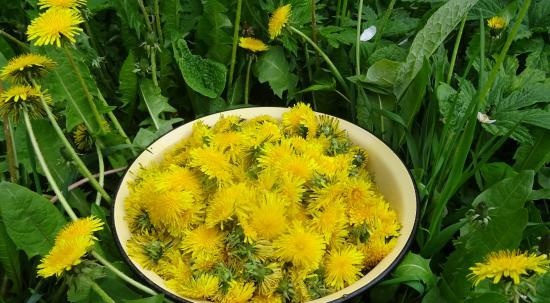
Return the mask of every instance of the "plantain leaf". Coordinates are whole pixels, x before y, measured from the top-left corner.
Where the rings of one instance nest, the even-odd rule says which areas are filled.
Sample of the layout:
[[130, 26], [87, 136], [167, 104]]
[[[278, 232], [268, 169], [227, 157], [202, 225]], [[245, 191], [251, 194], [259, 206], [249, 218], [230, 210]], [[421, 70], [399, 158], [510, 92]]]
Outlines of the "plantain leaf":
[[399, 100], [411, 82], [416, 76], [424, 64], [424, 60], [430, 57], [444, 41], [445, 39], [474, 5], [479, 1], [477, 0], [450, 0], [439, 8], [428, 20], [422, 30], [420, 30], [413, 41], [406, 60], [402, 66], [398, 74], [397, 81], [394, 91]]
[[275, 94], [280, 98], [282, 98], [284, 91], [288, 91], [290, 96], [294, 94], [294, 90], [297, 84], [298, 78], [297, 76], [291, 73], [289, 63], [285, 57], [282, 47], [272, 47], [260, 57], [255, 65], [255, 74], [260, 82], [263, 83], [268, 82]]
[[179, 39], [173, 43], [174, 56], [185, 81], [190, 88], [203, 95], [210, 98], [216, 98], [220, 96], [224, 89], [225, 85], [227, 69], [223, 64], [207, 59], [205, 59], [191, 53], [184, 39]]
[[2, 182], [0, 185], [0, 196], [2, 196], [0, 203], [0, 213], [5, 224], [6, 231], [11, 239], [19, 249], [23, 249], [29, 258], [38, 255], [46, 255], [54, 243], [56, 234], [65, 223], [65, 219], [52, 203], [36, 193], [24, 187], [8, 182]]
[[124, 107], [136, 101], [137, 96], [137, 92], [138, 79], [136, 73], [134, 73], [135, 65], [135, 57], [132, 51], [130, 51], [123, 64], [119, 73], [119, 90], [121, 94], [121, 100]]

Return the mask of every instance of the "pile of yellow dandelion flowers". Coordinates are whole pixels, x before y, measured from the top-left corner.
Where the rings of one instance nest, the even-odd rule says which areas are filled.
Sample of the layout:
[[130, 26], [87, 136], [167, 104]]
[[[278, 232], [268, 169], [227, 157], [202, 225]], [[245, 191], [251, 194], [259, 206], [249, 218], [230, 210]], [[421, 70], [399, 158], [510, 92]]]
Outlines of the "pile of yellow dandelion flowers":
[[102, 229], [103, 222], [95, 217], [82, 218], [67, 224], [58, 234], [56, 237], [54, 245], [47, 255], [43, 258], [38, 266], [38, 274], [43, 277], [60, 276], [65, 272], [70, 270], [82, 262], [82, 259], [93, 246], [95, 241], [97, 240], [93, 233]]
[[543, 274], [548, 271], [550, 263], [546, 255], [538, 255], [534, 253], [522, 253], [516, 250], [503, 250], [490, 253], [485, 259], [484, 262], [478, 263], [474, 266], [470, 268], [471, 272], [470, 277], [474, 280], [474, 284], [477, 285], [482, 281], [486, 279], [493, 279], [493, 283], [496, 284], [500, 282], [503, 278], [508, 278], [512, 280], [514, 284], [519, 284], [522, 276], [528, 276], [532, 273], [539, 274]]
[[194, 124], [192, 134], [167, 152], [160, 163], [142, 169], [130, 187], [130, 193], [124, 203], [127, 221], [132, 234], [127, 244], [129, 256], [143, 267], [160, 275], [171, 290], [185, 297], [223, 302], [238, 302], [257, 301], [282, 302], [282, 298], [290, 296], [293, 301], [306, 301], [337, 291], [353, 283], [370, 270], [393, 249], [401, 226], [395, 213], [377, 189], [366, 169], [367, 152], [353, 144], [334, 118], [316, 115], [307, 104], [299, 103], [284, 114], [281, 121], [265, 115], [246, 120], [236, 116], [223, 116], [212, 127], [200, 122]]

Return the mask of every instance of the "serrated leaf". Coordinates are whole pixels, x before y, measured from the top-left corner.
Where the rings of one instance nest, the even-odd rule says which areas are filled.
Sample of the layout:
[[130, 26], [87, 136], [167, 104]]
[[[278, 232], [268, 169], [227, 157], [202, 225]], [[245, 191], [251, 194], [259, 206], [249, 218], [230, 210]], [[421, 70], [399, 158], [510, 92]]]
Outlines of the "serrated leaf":
[[412, 43], [410, 50], [405, 63], [400, 70], [397, 79], [396, 86], [394, 91], [397, 97], [401, 97], [411, 82], [416, 76], [424, 64], [424, 60], [431, 56], [443, 42], [445, 39], [474, 5], [479, 1], [477, 0], [450, 0], [439, 8], [428, 20], [423, 29], [419, 31]]
[[161, 119], [160, 115], [164, 112], [174, 112], [176, 111], [173, 107], [169, 105], [167, 97], [162, 96], [160, 88], [156, 87], [153, 82], [149, 79], [145, 79], [141, 81], [140, 86], [139, 86], [142, 98], [146, 106], [153, 123], [154, 127], [158, 130], [165, 129], [166, 125], [169, 121]]
[[119, 73], [119, 91], [121, 95], [121, 100], [123, 104], [123, 107], [135, 102], [137, 95], [138, 89], [137, 91], [138, 79], [136, 73], [134, 73], [135, 65], [135, 56], [131, 50], [128, 55], [124, 61]]
[[184, 39], [179, 39], [173, 43], [174, 56], [185, 81], [190, 88], [203, 95], [210, 98], [218, 98], [224, 90], [226, 77], [227, 69], [223, 64], [207, 59], [205, 59], [191, 53]]
[[46, 255], [54, 243], [57, 232], [62, 228], [66, 221], [62, 215], [52, 203], [36, 193], [24, 187], [8, 182], [2, 182], [0, 185], [0, 196], [2, 196], [0, 203], [0, 212], [8, 234], [17, 247], [25, 252], [29, 258], [38, 255]]
[[293, 94], [293, 92], [298, 80], [297, 76], [291, 73], [289, 64], [285, 56], [282, 48], [278, 47], [273, 47], [259, 57], [257, 63], [256, 61], [254, 72], [260, 82], [263, 83], [267, 82], [278, 97], [282, 98], [284, 92], [289, 90], [289, 94]]

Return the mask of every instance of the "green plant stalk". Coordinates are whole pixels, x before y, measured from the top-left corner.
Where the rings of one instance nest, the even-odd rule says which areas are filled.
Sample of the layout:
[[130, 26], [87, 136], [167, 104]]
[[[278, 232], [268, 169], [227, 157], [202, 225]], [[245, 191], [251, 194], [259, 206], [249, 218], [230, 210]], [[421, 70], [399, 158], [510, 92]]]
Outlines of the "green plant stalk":
[[162, 46], [163, 42], [162, 27], [161, 28], [160, 15], [159, 2], [158, 0], [154, 0], [153, 3], [154, 7], [154, 11], [156, 24], [156, 28], [159, 41], [159, 42]]
[[348, 86], [345, 81], [336, 67], [327, 55], [321, 50], [319, 46], [312, 41], [309, 37], [299, 30], [292, 26], [289, 26], [289, 29], [300, 36], [315, 49], [327, 64], [334, 75], [345, 90], [346, 94], [350, 95], [350, 90]]
[[150, 58], [151, 64], [151, 68], [152, 80], [155, 87], [159, 87], [159, 85], [157, 77], [157, 73], [156, 56], [156, 51], [154, 47], [151, 50]]
[[[234, 22], [234, 28], [232, 44], [232, 48], [230, 66], [227, 85], [227, 99], [229, 99], [231, 89], [232, 89], [234, 73], [235, 72], [236, 58], [238, 42], [239, 38], [240, 22], [242, 10], [242, 0], [237, 0], [237, 7], [236, 14]], [[226, 100], [227, 103], [231, 100]]]
[[[109, 195], [98, 182], [93, 176], [91, 172], [80, 158], [70, 143], [65, 136], [61, 128], [57, 122], [55, 118], [48, 105], [42, 96], [40, 97], [42, 106], [46, 112], [49, 120], [55, 131], [57, 135], [62, 142], [65, 148], [73, 160], [76, 166], [83, 176], [87, 178], [92, 186], [106, 201], [111, 202], [112, 200]], [[36, 86], [36, 83], [33, 79], [32, 83]]]
[[13, 36], [1, 29], [0, 30], [0, 34], [16, 44], [22, 49], [26, 51], [30, 51], [28, 50], [30, 49], [28, 45], [22, 42]]
[[[311, 21], [312, 37], [312, 41], [317, 44], [318, 43], [317, 36], [318, 31], [317, 27], [316, 10], [316, 0], [311, 0]], [[317, 55], [315, 58], [317, 68], [318, 68], [319, 62]]]
[[458, 32], [455, 42], [451, 59], [449, 70], [447, 75], [446, 84], [450, 84], [451, 81], [458, 52], [462, 36], [465, 25], [467, 15], [463, 19]]
[[355, 51], [356, 67], [356, 76], [359, 77], [361, 73], [360, 66], [361, 61], [360, 58], [360, 50], [361, 50], [360, 46], [361, 40], [360, 42], [361, 31], [363, 3], [363, 0], [360, 0], [359, 3], [358, 14], [357, 18], [356, 31], [356, 43], [355, 47], [356, 53]]
[[250, 79], [250, 75], [252, 63], [253, 59], [254, 61], [254, 57], [255, 56], [251, 55], [248, 62], [246, 74], [245, 83], [245, 87], [244, 104], [249, 104], [249, 89]]
[[[310, 85], [313, 83], [314, 79], [313, 80], [313, 75], [311, 67], [311, 64], [309, 64], [310, 60], [308, 45], [306, 44], [305, 43], [304, 52], [307, 63], [308, 61], [308, 64], [306, 64], [307, 74], [308, 72], [308, 78]], [[315, 94], [315, 91], [312, 91], [311, 94], [313, 104], [313, 108], [316, 112], [317, 110], [317, 106]]]
[[392, 13], [396, 0], [391, 0], [386, 10], [381, 23], [379, 27], [377, 32], [378, 32], [375, 37], [373, 52], [376, 50], [381, 39], [382, 35], [383, 32]]
[[116, 301], [109, 296], [95, 281], [91, 280], [90, 279], [91, 284], [90, 284], [92, 289], [95, 293], [99, 295], [99, 296], [102, 300], [102, 302], [109, 303], [116, 303]]
[[343, 0], [343, 1], [340, 13], [340, 23], [343, 20], [347, 12], [348, 2], [348, 0]]
[[129, 284], [146, 293], [152, 295], [156, 295], [157, 293], [153, 290], [128, 276], [118, 269], [111, 263], [104, 258], [98, 253], [96, 251], [92, 251], [91, 254], [92, 256], [108, 269], [111, 271], [121, 279]]
[[57, 196], [64, 209], [71, 219], [72, 220], [77, 220], [78, 218], [63, 195], [51, 173], [44, 158], [36, 139], [30, 119], [28, 114], [25, 110], [23, 113], [25, 123], [31, 144], [34, 151], [44, 173], [52, 189]]
[[517, 18], [515, 23], [512, 28], [499, 55], [496, 60], [496, 62], [491, 71], [485, 84], [482, 88], [478, 98], [479, 102], [479, 108], [483, 108], [485, 104], [485, 100], [496, 78], [508, 51], [512, 43], [515, 38], [523, 20], [526, 15], [531, 4], [532, 0], [525, 0], [520, 10]]
[[143, 15], [145, 19], [145, 22], [149, 32], [154, 34], [154, 30], [149, 18], [149, 15], [146, 9], [142, 0], [138, 0], [138, 4]]
[[340, 25], [340, 17], [339, 13], [341, 9], [342, 4], [342, 0], [338, 0], [337, 3], [335, 14], [336, 21], [336, 25]]
[[[98, 156], [99, 176], [99, 184], [103, 189], [104, 183], [104, 171], [105, 173], [104, 159], [102, 153], [102, 151], [100, 146], [96, 141], [96, 152]], [[97, 206], [100, 206], [101, 202], [101, 195], [98, 191], [95, 202]]]
[[[480, 64], [478, 80], [478, 87], [482, 87], [485, 80], [485, 52], [486, 54], [485, 45], [485, 26], [482, 13], [480, 9]], [[471, 59], [470, 62], [472, 62]]]
[[106, 131], [105, 126], [102, 124], [103, 120], [95, 104], [92, 96], [88, 89], [88, 88], [78, 67], [71, 53], [68, 49], [66, 45], [61, 48], [63, 48], [65, 55], [74, 71], [76, 75], [78, 80], [81, 85], [85, 95], [86, 99], [88, 102], [94, 116], [101, 130], [104, 132]]
[[17, 183], [18, 178], [18, 174], [17, 163], [15, 157], [15, 151], [13, 141], [11, 134], [10, 120], [6, 114], [3, 118], [3, 128], [6, 146], [6, 153], [8, 165], [8, 170], [10, 177], [10, 181], [13, 183]]
[[36, 192], [40, 194], [43, 194], [39, 175], [37, 171], [36, 158], [34, 154], [32, 151], [33, 149], [31, 140], [29, 136], [26, 136], [26, 142], [29, 158], [30, 163], [32, 171], [33, 179], [35, 184]]
[[[120, 123], [112, 111], [108, 111], [107, 115], [117, 131], [124, 139], [127, 144], [131, 146], [131, 150], [134, 156], [137, 156], [137, 153], [131, 141], [124, 130]], [[107, 102], [101, 93], [101, 92], [98, 88], [98, 95], [99, 99], [102, 103], [104, 106], [108, 106]]]

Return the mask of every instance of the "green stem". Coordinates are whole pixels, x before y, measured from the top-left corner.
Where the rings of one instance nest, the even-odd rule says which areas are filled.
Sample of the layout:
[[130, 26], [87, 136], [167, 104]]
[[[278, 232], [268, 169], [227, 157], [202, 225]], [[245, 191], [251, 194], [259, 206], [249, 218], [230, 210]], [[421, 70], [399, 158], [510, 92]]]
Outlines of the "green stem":
[[[318, 43], [317, 36], [318, 28], [317, 30], [316, 11], [316, 0], [311, 0], [311, 21], [312, 37], [312, 41], [317, 44]], [[316, 66], [318, 69], [319, 65], [319, 61], [317, 56], [315, 58]]]
[[93, 97], [89, 91], [87, 85], [84, 80], [79, 68], [76, 64], [74, 58], [69, 50], [66, 45], [62, 47], [67, 58], [76, 75], [78, 80], [81, 85], [85, 95], [86, 99], [99, 126], [102, 131], [106, 131], [105, 127], [103, 123], [102, 124], [103, 120], [94, 102]]
[[[230, 66], [228, 78], [227, 93], [227, 98], [229, 99], [230, 94], [232, 87], [234, 74], [235, 70], [236, 60], [237, 49], [239, 37], [240, 23], [242, 7], [242, 0], [237, 0], [237, 7], [236, 14], [234, 22], [234, 30], [233, 35], [232, 48]], [[225, 102], [229, 102], [232, 100], [228, 100]]]
[[149, 17], [149, 15], [146, 9], [142, 0], [138, 0], [138, 4], [143, 15], [145, 19], [145, 22], [149, 32], [152, 33], [154, 33], [154, 31], [151, 23]]
[[156, 50], [154, 46], [152, 49], [151, 47], [151, 53], [150, 57], [151, 63], [151, 70], [153, 83], [155, 87], [159, 87], [159, 85], [157, 77], [157, 73], [156, 56]]
[[312, 41], [309, 37], [299, 30], [292, 26], [289, 26], [289, 29], [300, 36], [315, 49], [327, 64], [332, 72], [346, 92], [346, 94], [350, 95], [350, 91], [348, 86], [345, 81], [336, 67], [327, 55], [321, 50], [319, 46]]
[[72, 220], [77, 220], [78, 218], [63, 195], [51, 173], [44, 158], [36, 139], [30, 119], [28, 114], [25, 110], [23, 113], [26, 126], [30, 141], [43, 172], [47, 179], [52, 189], [58, 197], [59, 200], [66, 212]]
[[117, 268], [112, 264], [95, 251], [92, 251], [91, 253], [93, 257], [99, 261], [104, 266], [111, 271], [121, 279], [129, 284], [146, 293], [152, 295], [156, 295], [157, 293], [153, 290], [128, 276]]
[[36, 192], [40, 194], [42, 194], [42, 189], [39, 175], [37, 171], [36, 158], [36, 156], [30, 151], [33, 149], [30, 137], [26, 135], [26, 141], [29, 158], [29, 161], [31, 166], [33, 178], [35, 184]]
[[385, 28], [393, 10], [396, 0], [391, 0], [391, 1], [386, 10], [381, 23], [378, 29], [377, 28], [377, 33], [375, 37], [373, 53], [375, 51], [382, 37], [382, 34]]
[[[105, 169], [104, 164], [104, 159], [102, 153], [102, 151], [99, 144], [98, 145], [96, 141], [96, 151], [98, 156], [99, 174], [99, 185], [100, 185], [102, 189], [104, 185], [104, 173]], [[95, 202], [99, 207], [101, 203], [101, 195], [98, 191]]]
[[13, 183], [17, 183], [18, 177], [18, 172], [17, 163], [15, 157], [15, 151], [13, 141], [11, 134], [10, 120], [6, 114], [3, 118], [3, 128], [6, 146], [6, 153], [8, 165], [8, 170], [10, 177], [10, 181]]
[[[306, 44], [305, 43], [304, 52], [306, 60], [306, 67], [308, 75], [309, 84], [312, 85], [314, 81], [313, 77], [313, 73], [311, 68], [309, 52], [308, 45]], [[317, 111], [317, 104], [315, 95], [315, 91], [312, 91], [311, 94], [313, 105], [313, 110], [316, 111]]]
[[532, 0], [525, 0], [520, 10], [515, 22], [499, 55], [496, 60], [496, 62], [491, 71], [488, 78], [486, 83], [482, 88], [478, 98], [479, 102], [479, 108], [483, 108], [485, 104], [485, 100], [491, 89], [494, 82], [503, 63], [507, 53], [513, 41], [516, 36], [520, 26], [529, 9]]
[[246, 75], [245, 82], [245, 89], [244, 104], [248, 104], [249, 102], [249, 89], [250, 75], [252, 63], [254, 59], [254, 57], [255, 56], [251, 55], [248, 62]]
[[457, 56], [462, 36], [464, 27], [465, 27], [466, 17], [467, 17], [466, 15], [463, 19], [461, 24], [456, 38], [452, 55], [449, 69], [446, 81], [447, 84], [450, 84], [452, 77]]
[[[49, 107], [44, 98], [40, 96], [42, 106], [46, 112], [47, 116], [57, 135], [61, 140], [66, 150], [69, 154], [73, 160], [76, 166], [80, 172], [85, 177], [89, 179], [90, 183], [97, 191], [106, 201], [111, 202], [112, 200], [108, 193], [104, 190], [102, 186], [93, 176], [91, 172], [80, 158], [70, 143], [65, 136], [54, 115], [51, 111]], [[32, 84], [37, 87], [37, 83], [32, 79]]]
[[91, 288], [97, 293], [102, 300], [102, 302], [107, 303], [116, 303], [116, 301], [109, 296], [95, 281], [91, 280], [90, 279], [91, 284]]
[[341, 9], [342, 4], [342, 0], [338, 0], [337, 3], [335, 14], [336, 20], [336, 25], [339, 26], [340, 24], [340, 15], [339, 13]]
[[363, 0], [360, 0], [359, 3], [358, 14], [357, 18], [356, 31], [356, 43], [355, 47], [356, 53], [355, 51], [356, 67], [356, 76], [359, 77], [361, 73], [360, 66], [361, 61], [360, 58], [360, 49], [361, 51], [360, 45], [360, 41], [362, 17], [363, 4]]
[[[134, 146], [133, 146], [131, 141], [124, 130], [120, 123], [112, 111], [108, 111], [107, 115], [117, 131], [124, 139], [126, 144], [130, 145], [131, 146], [131, 150], [134, 156], [137, 156], [137, 153]], [[107, 102], [103, 96], [100, 90], [98, 88], [98, 96], [100, 101], [103, 105], [108, 106]]]
[[6, 32], [0, 29], [0, 34], [16, 44], [22, 49], [26, 51], [29, 51], [30, 47], [13, 36]]
[[161, 25], [160, 18], [160, 13], [159, 4], [158, 0], [154, 0], [153, 2], [154, 6], [154, 10], [156, 25], [157, 33], [160, 45], [163, 45], [163, 38]]
[[343, 1], [340, 13], [340, 21], [341, 23], [344, 18], [347, 12], [348, 0], [343, 0]]

